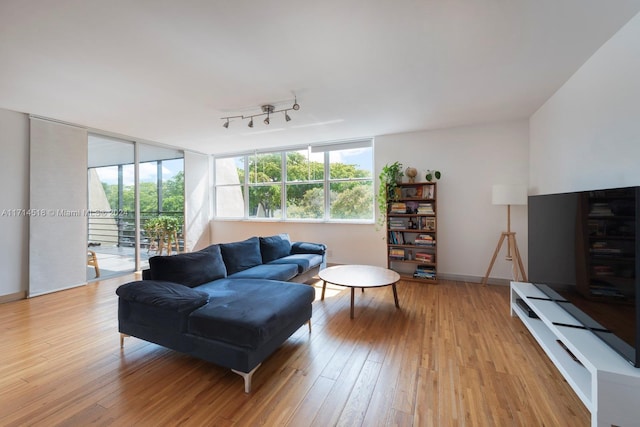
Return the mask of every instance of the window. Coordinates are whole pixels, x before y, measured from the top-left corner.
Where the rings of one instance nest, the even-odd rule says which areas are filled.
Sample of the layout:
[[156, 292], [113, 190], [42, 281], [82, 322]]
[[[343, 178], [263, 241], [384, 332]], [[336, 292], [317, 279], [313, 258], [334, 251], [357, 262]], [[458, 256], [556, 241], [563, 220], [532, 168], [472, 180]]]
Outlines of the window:
[[263, 154], [255, 154], [248, 159], [249, 190], [249, 218], [282, 218], [282, 203], [281, 199], [282, 191], [282, 157], [281, 153], [267, 153]]
[[216, 217], [225, 218], [325, 221], [360, 221], [372, 222], [374, 217], [373, 158], [372, 140], [302, 147], [276, 152], [246, 154], [240, 156], [216, 158], [214, 163], [215, 171], [215, 183]]

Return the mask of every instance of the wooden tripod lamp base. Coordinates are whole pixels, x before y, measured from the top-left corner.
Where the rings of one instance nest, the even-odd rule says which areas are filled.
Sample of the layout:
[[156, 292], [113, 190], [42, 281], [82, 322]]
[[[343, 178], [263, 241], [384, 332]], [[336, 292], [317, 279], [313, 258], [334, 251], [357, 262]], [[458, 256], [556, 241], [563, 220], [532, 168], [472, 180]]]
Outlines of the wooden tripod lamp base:
[[[515, 232], [502, 232], [499, 240], [482, 283], [482, 285], [486, 285], [491, 271], [503, 244], [506, 239], [507, 241], [508, 251], [506, 259], [512, 262], [513, 278], [516, 281], [527, 281], [526, 273], [523, 264], [517, 244], [515, 234]], [[511, 253], [511, 249], [513, 249], [513, 256]]]
[[494, 185], [492, 191], [492, 204], [497, 205], [507, 205], [507, 231], [502, 233], [492, 257], [487, 271], [481, 284], [486, 285], [490, 274], [503, 243], [507, 240], [507, 251], [506, 260], [512, 262], [513, 280], [518, 281], [527, 281], [526, 275], [516, 240], [515, 232], [511, 232], [510, 209], [511, 205], [526, 205], [527, 201], [527, 187], [522, 185]]

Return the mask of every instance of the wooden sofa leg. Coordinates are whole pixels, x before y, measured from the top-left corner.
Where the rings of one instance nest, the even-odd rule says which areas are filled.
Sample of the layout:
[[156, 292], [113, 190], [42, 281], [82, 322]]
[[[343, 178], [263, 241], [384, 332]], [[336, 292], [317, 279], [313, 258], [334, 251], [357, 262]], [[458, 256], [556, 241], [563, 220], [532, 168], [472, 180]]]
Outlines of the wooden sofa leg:
[[251, 386], [252, 388], [251, 380], [252, 382], [252, 377], [255, 372], [261, 365], [262, 364], [259, 364], [249, 372], [247, 373], [232, 369], [232, 373], [233, 372], [243, 377], [244, 381], [245, 391], [247, 394], [251, 392]]
[[123, 348], [124, 346], [124, 340], [125, 338], [131, 336], [123, 333], [120, 333], [120, 348]]

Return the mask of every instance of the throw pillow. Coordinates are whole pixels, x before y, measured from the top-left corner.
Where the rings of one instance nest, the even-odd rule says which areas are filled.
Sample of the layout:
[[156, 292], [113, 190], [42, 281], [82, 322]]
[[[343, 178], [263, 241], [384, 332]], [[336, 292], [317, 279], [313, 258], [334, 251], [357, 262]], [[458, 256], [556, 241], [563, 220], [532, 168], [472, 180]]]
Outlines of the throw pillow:
[[252, 237], [244, 241], [220, 244], [223, 259], [226, 266], [227, 272], [230, 275], [243, 270], [262, 264], [262, 258], [260, 250], [260, 245], [258, 237]]
[[226, 277], [226, 269], [221, 254], [219, 245], [212, 245], [200, 251], [168, 256], [155, 256], [149, 259], [150, 271], [151, 280], [160, 280], [173, 282], [182, 284], [190, 287], [194, 287], [220, 278]]
[[289, 240], [282, 237], [282, 235], [274, 235], [276, 236], [260, 237], [260, 247], [263, 263], [267, 263], [280, 258], [290, 255], [291, 251], [291, 244]]

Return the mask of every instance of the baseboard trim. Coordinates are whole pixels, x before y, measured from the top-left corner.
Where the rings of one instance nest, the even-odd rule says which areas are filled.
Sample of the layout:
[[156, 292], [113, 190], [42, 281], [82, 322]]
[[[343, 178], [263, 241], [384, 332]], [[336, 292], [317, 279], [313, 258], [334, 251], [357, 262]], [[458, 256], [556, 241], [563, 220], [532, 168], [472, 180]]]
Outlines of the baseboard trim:
[[23, 291], [15, 293], [0, 296], [0, 304], [25, 299], [27, 298], [27, 293], [26, 291]]

